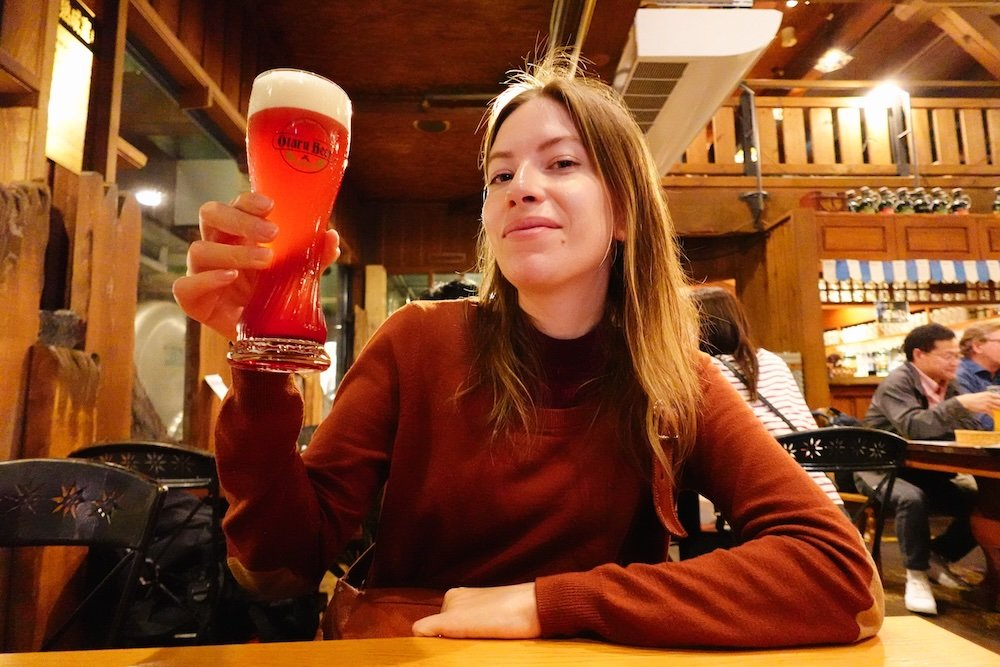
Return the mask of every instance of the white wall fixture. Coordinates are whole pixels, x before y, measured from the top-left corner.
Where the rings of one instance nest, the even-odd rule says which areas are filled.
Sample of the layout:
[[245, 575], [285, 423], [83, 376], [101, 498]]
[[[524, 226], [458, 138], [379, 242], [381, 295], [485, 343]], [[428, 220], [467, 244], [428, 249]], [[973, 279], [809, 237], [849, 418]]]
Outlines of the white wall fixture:
[[679, 9], [655, 7], [639, 9], [619, 67], [615, 85], [645, 132], [648, 142], [661, 173], [667, 173], [680, 158], [697, 133], [705, 127], [720, 105], [731, 94], [777, 33], [782, 17], [781, 11], [770, 9]]

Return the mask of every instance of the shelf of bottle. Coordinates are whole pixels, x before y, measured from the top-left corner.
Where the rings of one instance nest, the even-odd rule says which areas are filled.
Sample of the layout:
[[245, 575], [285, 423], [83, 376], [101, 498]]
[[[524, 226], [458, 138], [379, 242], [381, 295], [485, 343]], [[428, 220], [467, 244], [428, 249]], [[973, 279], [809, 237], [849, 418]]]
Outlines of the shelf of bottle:
[[[886, 334], [860, 340], [826, 344], [825, 348], [828, 355], [833, 352], [843, 352], [850, 353], [863, 352], [870, 353], [891, 350], [901, 346], [909, 330], [926, 322], [922, 321], [903, 323], [892, 323], [905, 325], [905, 330], [898, 333]], [[1000, 317], [994, 317], [969, 319], [953, 321], [945, 321], [939, 323], [953, 330], [959, 338], [964, 330], [973, 324], [1000, 323]]]

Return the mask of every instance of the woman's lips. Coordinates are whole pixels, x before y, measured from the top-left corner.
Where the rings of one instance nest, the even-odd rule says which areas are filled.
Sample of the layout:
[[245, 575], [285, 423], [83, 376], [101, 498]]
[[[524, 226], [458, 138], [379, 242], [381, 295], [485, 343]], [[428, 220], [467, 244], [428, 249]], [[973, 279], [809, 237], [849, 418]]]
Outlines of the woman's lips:
[[508, 225], [503, 231], [503, 238], [512, 234], [529, 232], [534, 230], [545, 229], [558, 229], [560, 226], [551, 220], [544, 218], [527, 218], [516, 221]]

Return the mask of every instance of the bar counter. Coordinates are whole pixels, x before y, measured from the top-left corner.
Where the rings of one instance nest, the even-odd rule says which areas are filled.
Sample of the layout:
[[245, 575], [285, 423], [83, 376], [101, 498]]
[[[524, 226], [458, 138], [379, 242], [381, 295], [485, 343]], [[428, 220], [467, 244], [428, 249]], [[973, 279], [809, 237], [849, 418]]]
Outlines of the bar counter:
[[128, 649], [20, 654], [0, 654], [0, 667], [15, 665], [27, 667], [88, 664], [109, 667], [140, 665], [199, 667], [345, 665], [497, 665], [670, 665], [674, 667], [714, 666], [771, 667], [778, 665], [805, 667], [952, 665], [971, 667], [1000, 665], [1000, 656], [916, 616], [887, 618], [879, 636], [853, 645], [765, 650], [661, 650], [636, 648], [585, 640], [462, 640], [423, 638], [324, 641], [171, 648]]

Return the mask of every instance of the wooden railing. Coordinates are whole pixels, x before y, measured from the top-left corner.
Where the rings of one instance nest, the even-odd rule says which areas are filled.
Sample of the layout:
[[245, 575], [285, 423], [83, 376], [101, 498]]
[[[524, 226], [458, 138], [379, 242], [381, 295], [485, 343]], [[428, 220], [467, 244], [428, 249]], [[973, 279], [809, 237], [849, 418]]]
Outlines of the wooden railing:
[[[909, 113], [901, 116], [903, 136], [895, 156], [889, 111], [883, 107], [868, 106], [863, 97], [756, 97], [756, 106], [761, 170], [764, 176], [794, 175], [809, 176], [869, 176], [926, 175], [985, 176], [1000, 175], [1000, 99], [952, 99], [916, 98], [911, 100]], [[672, 175], [740, 175], [745, 173], [740, 137], [743, 129], [736, 99], [720, 108], [704, 131], [689, 145], [682, 160], [670, 170]]]

